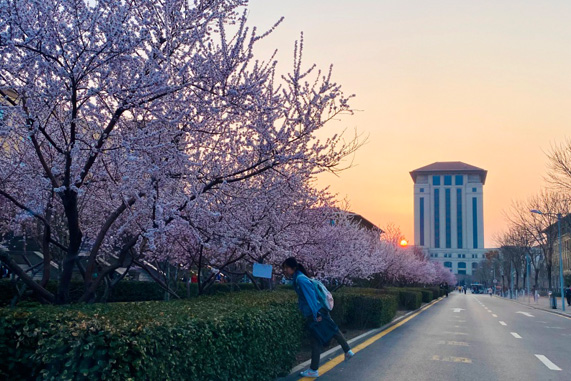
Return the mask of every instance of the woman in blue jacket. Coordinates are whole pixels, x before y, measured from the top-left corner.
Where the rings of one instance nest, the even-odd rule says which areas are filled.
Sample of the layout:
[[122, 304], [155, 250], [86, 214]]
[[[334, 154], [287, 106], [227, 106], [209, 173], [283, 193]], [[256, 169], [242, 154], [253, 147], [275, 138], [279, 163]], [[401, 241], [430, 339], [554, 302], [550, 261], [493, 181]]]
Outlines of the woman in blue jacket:
[[301, 376], [315, 378], [319, 376], [318, 370], [320, 361], [321, 343], [316, 334], [316, 329], [323, 328], [318, 326], [321, 324], [325, 327], [324, 320], [328, 320], [327, 327], [333, 327], [334, 331], [332, 336], [341, 346], [345, 354], [346, 361], [353, 357], [353, 353], [344, 337], [332, 320], [327, 309], [323, 307], [318, 299], [316, 291], [314, 286], [311, 282], [305, 268], [295, 258], [291, 257], [285, 260], [282, 266], [285, 275], [289, 278], [293, 279], [294, 288], [298, 296], [298, 306], [306, 320], [306, 326], [310, 333], [310, 340], [312, 352], [310, 368], [300, 373]]

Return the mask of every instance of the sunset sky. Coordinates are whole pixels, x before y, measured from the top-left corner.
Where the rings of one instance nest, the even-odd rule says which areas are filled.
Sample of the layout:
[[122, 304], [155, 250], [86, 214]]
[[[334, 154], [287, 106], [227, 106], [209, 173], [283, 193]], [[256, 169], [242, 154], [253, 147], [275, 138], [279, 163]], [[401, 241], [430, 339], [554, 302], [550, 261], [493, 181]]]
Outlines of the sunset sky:
[[320, 178], [320, 185], [330, 185], [333, 192], [350, 201], [352, 209], [382, 227], [390, 223], [398, 225], [409, 240], [413, 241], [413, 184], [409, 171], [436, 161], [461, 161], [489, 170], [484, 190], [485, 242], [487, 247], [496, 247], [495, 236], [505, 228], [503, 212], [513, 200], [526, 198], [545, 186], [546, 155], [552, 145], [571, 137], [571, 1], [489, 1], [271, 0], [252, 0], [249, 9], [250, 24], [266, 30], [283, 15], [286, 20], [273, 34], [261, 43], [256, 53], [261, 58], [266, 58], [277, 48], [281, 72], [290, 70], [294, 42], [303, 31], [305, 42], [305, 65], [315, 64], [324, 69], [333, 64], [335, 78], [349, 94], [357, 94], [351, 105], [360, 111], [340, 122], [351, 131], [355, 128], [368, 137], [368, 143], [355, 154], [354, 167], [337, 176], [327, 175]]

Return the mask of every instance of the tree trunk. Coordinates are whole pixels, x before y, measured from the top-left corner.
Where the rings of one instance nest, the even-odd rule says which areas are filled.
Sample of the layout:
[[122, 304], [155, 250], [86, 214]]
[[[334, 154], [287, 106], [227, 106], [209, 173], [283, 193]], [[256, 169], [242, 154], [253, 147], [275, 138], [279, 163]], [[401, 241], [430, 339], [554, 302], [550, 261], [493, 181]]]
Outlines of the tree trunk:
[[44, 233], [42, 239], [43, 268], [42, 282], [39, 284], [43, 287], [45, 287], [50, 279], [51, 271], [51, 254], [50, 249], [51, 229], [50, 225], [51, 221], [52, 207], [50, 202], [47, 207], [46, 214], [46, 218], [47, 224], [44, 224]]
[[80, 249], [82, 240], [82, 233], [79, 224], [79, 215], [77, 205], [77, 193], [76, 193], [66, 188], [62, 197], [62, 201], [64, 208], [68, 224], [69, 238], [69, 244], [67, 252], [62, 265], [62, 270], [56, 298], [56, 304], [66, 304], [69, 300], [69, 289], [73, 272], [74, 265]]

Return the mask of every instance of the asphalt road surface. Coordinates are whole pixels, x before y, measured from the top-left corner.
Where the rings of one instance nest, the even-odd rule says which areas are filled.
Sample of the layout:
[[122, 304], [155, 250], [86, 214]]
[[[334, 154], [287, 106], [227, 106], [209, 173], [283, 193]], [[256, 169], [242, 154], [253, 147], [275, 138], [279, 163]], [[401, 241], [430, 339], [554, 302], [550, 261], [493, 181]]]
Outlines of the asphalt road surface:
[[320, 381], [373, 380], [567, 380], [571, 380], [571, 319], [548, 312], [534, 309], [503, 299], [486, 295], [461, 294], [454, 292], [449, 297], [435, 304], [408, 322], [357, 353], [351, 361], [338, 365], [320, 377]]

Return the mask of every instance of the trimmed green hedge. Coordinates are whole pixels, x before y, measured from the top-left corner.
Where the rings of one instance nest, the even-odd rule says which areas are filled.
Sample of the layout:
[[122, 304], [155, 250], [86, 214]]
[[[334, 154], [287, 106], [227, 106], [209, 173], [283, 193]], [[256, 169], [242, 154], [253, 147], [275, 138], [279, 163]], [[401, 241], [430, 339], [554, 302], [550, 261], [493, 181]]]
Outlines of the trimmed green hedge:
[[394, 318], [398, 304], [396, 296], [386, 294], [381, 290], [372, 289], [346, 288], [338, 292], [334, 293], [335, 307], [331, 313], [332, 317], [337, 324], [343, 327], [363, 329], [366, 328], [376, 328], [388, 323]]
[[421, 307], [423, 299], [422, 296], [422, 292], [417, 290], [404, 289], [396, 288], [390, 288], [388, 292], [396, 292], [398, 295], [398, 302], [399, 308], [407, 310], [415, 310]]
[[139, 380], [175, 380], [183, 379], [206, 380], [248, 380], [253, 379], [270, 380], [290, 370], [299, 347], [303, 321], [296, 307], [294, 294], [290, 292], [256, 293], [244, 292], [231, 297], [218, 296], [175, 302], [142, 302], [138, 303], [60, 307], [46, 306], [34, 308], [0, 309], [0, 378], [13, 379], [70, 380], [82, 379]]
[[440, 287], [429, 287], [428, 290], [432, 291], [433, 295], [433, 300], [437, 299], [441, 296], [444, 295], [443, 290], [442, 291], [438, 288]]
[[430, 303], [433, 299], [433, 295], [432, 291], [425, 289], [420, 289], [420, 291], [422, 294], [422, 302], [425, 303]]
[[[107, 302], [161, 301], [165, 299], [165, 291], [157, 283], [153, 282], [131, 281], [123, 280], [118, 283], [111, 292], [108, 298]], [[242, 283], [238, 284], [214, 284], [206, 290], [206, 295], [211, 295], [227, 293], [238, 291], [254, 290], [255, 286], [250, 283]], [[12, 299], [17, 293], [16, 287], [14, 283], [8, 280], [0, 280], [0, 307], [10, 305]], [[181, 298], [185, 299], [190, 291], [190, 297], [196, 297], [198, 294], [198, 285], [194, 283], [189, 285], [188, 290], [186, 284], [181, 282], [175, 290]], [[72, 281], [70, 288], [70, 300], [73, 302], [77, 301], [83, 295], [85, 288], [84, 283], [80, 281]], [[50, 281], [46, 287], [49, 292], [56, 293], [58, 284], [54, 281]], [[22, 299], [25, 301], [34, 301], [31, 291], [27, 291]], [[100, 296], [105, 292], [102, 285], [98, 290], [98, 295]]]

